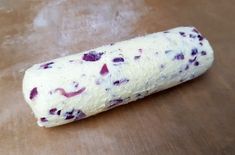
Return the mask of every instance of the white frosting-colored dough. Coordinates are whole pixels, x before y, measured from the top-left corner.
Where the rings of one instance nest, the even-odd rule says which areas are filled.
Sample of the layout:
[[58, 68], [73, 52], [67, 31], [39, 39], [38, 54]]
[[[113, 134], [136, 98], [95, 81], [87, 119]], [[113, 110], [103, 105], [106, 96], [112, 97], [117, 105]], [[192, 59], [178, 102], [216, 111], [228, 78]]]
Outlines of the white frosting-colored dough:
[[23, 81], [23, 92], [25, 99], [33, 111], [38, 121], [39, 126], [51, 127], [64, 124], [90, 116], [120, 105], [133, 101], [158, 91], [160, 91], [192, 79], [200, 75], [211, 67], [213, 60], [213, 51], [208, 41], [193, 27], [180, 27], [163, 32], [156, 33], [104, 46], [73, 55], [52, 60], [41, 64], [37, 64], [28, 69], [25, 73]]

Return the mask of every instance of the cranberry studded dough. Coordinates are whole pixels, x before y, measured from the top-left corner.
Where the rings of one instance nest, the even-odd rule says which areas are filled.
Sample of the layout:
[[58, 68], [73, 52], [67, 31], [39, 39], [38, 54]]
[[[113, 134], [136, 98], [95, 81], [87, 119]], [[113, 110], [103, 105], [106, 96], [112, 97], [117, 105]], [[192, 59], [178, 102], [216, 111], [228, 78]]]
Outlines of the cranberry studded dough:
[[25, 73], [23, 84], [23, 90], [24, 96], [27, 102], [32, 109], [38, 121], [37, 122], [39, 126], [52, 127], [68, 123], [73, 121], [82, 119], [141, 98], [153, 93], [169, 88], [197, 77], [209, 69], [213, 61], [213, 50], [207, 40], [193, 27], [180, 27], [166, 31], [152, 34], [104, 46], [73, 55], [52, 60], [41, 64], [37, 64], [28, 69]]

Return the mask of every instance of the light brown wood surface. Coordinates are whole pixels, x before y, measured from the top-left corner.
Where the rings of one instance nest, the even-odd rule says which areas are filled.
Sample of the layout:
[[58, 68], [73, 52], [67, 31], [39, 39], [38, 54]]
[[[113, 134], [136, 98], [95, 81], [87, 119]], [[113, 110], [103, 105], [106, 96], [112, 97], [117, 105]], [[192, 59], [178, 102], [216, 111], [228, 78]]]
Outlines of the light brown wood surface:
[[[235, 155], [235, 149], [235, 29], [235, 0], [221, 0], [169, 0], [165, 1], [161, 0], [61, 0], [57, 1], [29, 0], [0, 0], [0, 155], [14, 154], [33, 155], [38, 154], [45, 155], [84, 154], [118, 155], [123, 154], [128, 155], [135, 154], [140, 155], [144, 154], [161, 155], [198, 155], [202, 154], [209, 155]], [[215, 61], [212, 68], [204, 75], [192, 81], [134, 102], [77, 122], [62, 126], [48, 129], [38, 127], [30, 109], [24, 101], [21, 90], [23, 74], [26, 68], [35, 63], [93, 48], [106, 44], [131, 38], [140, 35], [160, 31], [179, 26], [186, 26], [192, 25], [198, 28], [209, 40], [215, 52]]]

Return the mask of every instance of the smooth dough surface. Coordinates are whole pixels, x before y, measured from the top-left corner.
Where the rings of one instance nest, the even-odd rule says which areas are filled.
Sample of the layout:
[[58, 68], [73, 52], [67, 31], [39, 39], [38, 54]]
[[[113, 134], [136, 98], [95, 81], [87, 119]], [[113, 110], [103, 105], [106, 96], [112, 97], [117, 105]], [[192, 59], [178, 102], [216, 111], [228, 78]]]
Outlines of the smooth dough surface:
[[31, 108], [36, 118], [39, 126], [51, 127], [68, 123], [73, 121], [82, 119], [141, 98], [153, 93], [166, 89], [197, 77], [209, 69], [213, 62], [213, 51], [207, 39], [201, 35], [195, 27], [179, 27], [166, 31], [152, 34], [104, 46], [73, 55], [56, 59], [33, 66], [26, 71], [23, 81], [23, 92], [25, 99]]

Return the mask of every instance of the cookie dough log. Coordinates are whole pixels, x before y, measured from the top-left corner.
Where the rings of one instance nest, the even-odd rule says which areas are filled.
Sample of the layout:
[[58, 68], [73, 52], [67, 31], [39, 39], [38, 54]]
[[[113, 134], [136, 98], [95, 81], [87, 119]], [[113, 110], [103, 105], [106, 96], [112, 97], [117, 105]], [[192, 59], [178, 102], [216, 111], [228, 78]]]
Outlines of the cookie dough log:
[[39, 126], [51, 127], [60, 125], [85, 118], [144, 97], [148, 95], [174, 86], [197, 77], [209, 69], [213, 61], [213, 51], [209, 43], [197, 29], [193, 27], [179, 27], [166, 31], [152, 34], [125, 41], [114, 43], [73, 55], [56, 59], [43, 63], [34, 65], [26, 71], [23, 81], [23, 92], [25, 99], [31, 108], [38, 121], [37, 122]]

